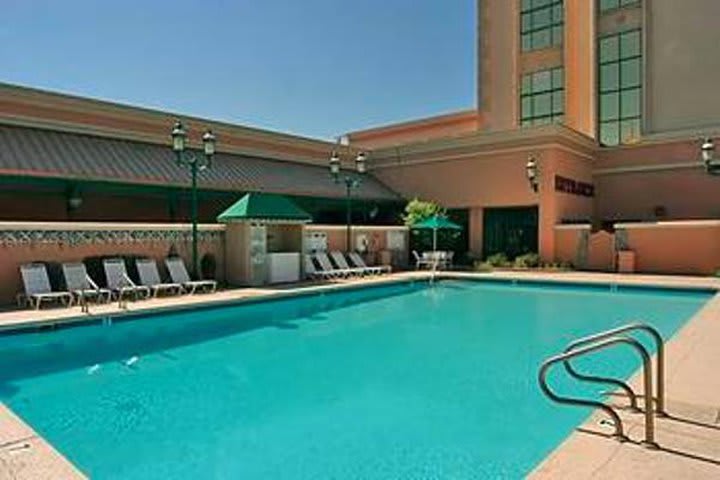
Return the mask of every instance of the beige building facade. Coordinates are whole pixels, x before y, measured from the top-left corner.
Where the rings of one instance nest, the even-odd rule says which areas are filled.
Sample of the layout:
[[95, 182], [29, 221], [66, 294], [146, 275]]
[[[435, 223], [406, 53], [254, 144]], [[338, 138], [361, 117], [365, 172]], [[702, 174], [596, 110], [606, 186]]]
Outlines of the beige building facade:
[[[643, 222], [720, 218], [720, 179], [707, 174], [699, 156], [703, 136], [714, 137], [720, 132], [720, 100], [713, 88], [720, 83], [720, 57], [712, 54], [720, 35], [714, 25], [720, 16], [720, 3], [713, 0], [479, 0], [477, 4], [478, 30], [477, 110], [471, 123], [467, 111], [438, 117], [435, 131], [432, 118], [348, 134], [356, 147], [372, 149], [378, 178], [406, 197], [418, 196], [470, 212], [470, 249], [480, 257], [509, 246], [492, 241], [492, 236], [510, 238], [523, 228], [512, 209], [525, 209], [524, 216], [537, 218], [538, 251], [546, 259], [556, 258], [554, 226], [587, 222], [596, 230], [622, 221]], [[537, 160], [540, 183], [537, 193], [530, 188], [524, 167], [531, 156]], [[490, 219], [504, 210], [509, 218], [503, 227]], [[488, 221], [501, 231], [488, 236]], [[454, 132], [447, 128], [451, 118], [456, 120]]]
[[[519, 254], [536, 251], [547, 261], [585, 258], [576, 250], [589, 243], [569, 237], [567, 225], [584, 225], [582, 232], [614, 231], [616, 224], [711, 220], [720, 218], [720, 177], [709, 175], [700, 157], [701, 138], [720, 136], [720, 100], [713, 88], [720, 83], [720, 56], [714, 54], [720, 35], [713, 25], [720, 16], [720, 2], [711, 0], [477, 0], [477, 104], [466, 110], [348, 133], [346, 145], [83, 98], [0, 84], [0, 199], [10, 207], [0, 211], [0, 220], [124, 221], [176, 222], [187, 218], [186, 173], [174, 167], [167, 134], [175, 117], [182, 117], [193, 132], [191, 143], [197, 147], [201, 130], [210, 126], [220, 138], [216, 163], [203, 179], [200, 213], [209, 222], [242, 192], [265, 191], [290, 195], [325, 223], [344, 223], [344, 187], [332, 182], [326, 165], [333, 150], [339, 149], [348, 170], [359, 151], [366, 151], [370, 173], [356, 193], [358, 223], [397, 223], [402, 205], [413, 197], [436, 201], [462, 217], [468, 234], [467, 250], [480, 259], [495, 253]], [[537, 184], [529, 183], [527, 165], [533, 159]]]

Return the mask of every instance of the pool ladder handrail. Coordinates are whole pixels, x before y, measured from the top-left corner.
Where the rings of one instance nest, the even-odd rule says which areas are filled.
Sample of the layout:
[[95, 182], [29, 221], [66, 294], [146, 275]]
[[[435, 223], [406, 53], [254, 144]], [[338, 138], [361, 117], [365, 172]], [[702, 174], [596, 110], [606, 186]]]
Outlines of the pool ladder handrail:
[[[665, 392], [664, 382], [665, 370], [665, 362], [664, 345], [662, 337], [658, 330], [651, 325], [639, 322], [629, 324], [575, 340], [566, 347], [564, 354], [579, 347], [593, 343], [603, 339], [634, 331], [645, 331], [652, 337], [656, 347], [656, 378], [655, 382], [656, 392], [654, 414], [659, 417], [666, 417]], [[579, 372], [574, 368], [569, 359], [564, 362], [565, 370], [572, 376], [582, 381], [611, 384], [623, 390], [627, 395], [630, 401], [629, 410], [636, 412], [640, 412], [637, 402], [637, 395], [627, 383], [613, 378], [587, 375]]]
[[[615, 430], [612, 437], [620, 441], [627, 441], [628, 437], [624, 433], [622, 420], [614, 408], [600, 401], [558, 395], [550, 388], [547, 382], [547, 374], [551, 367], [560, 362], [566, 364], [570, 359], [582, 356], [615, 346], [619, 344], [625, 344], [631, 346], [641, 357], [643, 365], [643, 378], [645, 402], [645, 438], [641, 443], [644, 447], [657, 449], [659, 445], [655, 442], [654, 433], [654, 422], [652, 392], [652, 366], [651, 357], [646, 348], [636, 339], [626, 336], [611, 336], [606, 332], [592, 337], [597, 337], [592, 340], [586, 339], [584, 346], [577, 346], [573, 349], [552, 357], [544, 361], [539, 370], [538, 377], [540, 388], [546, 396], [557, 403], [601, 409], [611, 417]], [[591, 377], [592, 381], [609, 380], [602, 377]], [[616, 384], [616, 380], [612, 379], [612, 383]]]

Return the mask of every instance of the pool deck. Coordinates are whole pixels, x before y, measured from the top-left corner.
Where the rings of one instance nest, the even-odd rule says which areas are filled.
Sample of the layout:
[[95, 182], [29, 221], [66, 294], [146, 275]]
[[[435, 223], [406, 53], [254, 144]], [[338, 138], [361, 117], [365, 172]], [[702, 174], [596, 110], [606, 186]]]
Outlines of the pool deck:
[[[656, 436], [661, 449], [652, 451], [638, 445], [643, 433], [642, 415], [621, 413], [631, 442], [619, 443], [607, 437], [608, 427], [599, 425], [602, 413], [596, 412], [547, 457], [529, 476], [534, 479], [583, 478], [720, 478], [720, 375], [717, 370], [720, 360], [720, 295], [716, 295], [696, 314], [666, 346], [666, 387], [669, 418], [656, 420]], [[43, 326], [113, 316], [240, 301], [250, 299], [279, 297], [354, 286], [427, 278], [428, 272], [404, 272], [386, 276], [269, 288], [247, 288], [221, 291], [213, 294], [153, 299], [129, 304], [127, 311], [119, 310], [117, 304], [91, 307], [91, 313], [81, 313], [79, 307], [41, 310], [12, 310], [0, 312], [0, 330]], [[70, 479], [86, 477], [19, 418], [0, 402], [0, 479]], [[456, 273], [443, 273], [441, 277], [547, 281], [689, 288], [720, 289], [720, 278], [582, 273], [578, 272], [540, 273], [530, 272]], [[639, 372], [630, 383], [639, 385]]]

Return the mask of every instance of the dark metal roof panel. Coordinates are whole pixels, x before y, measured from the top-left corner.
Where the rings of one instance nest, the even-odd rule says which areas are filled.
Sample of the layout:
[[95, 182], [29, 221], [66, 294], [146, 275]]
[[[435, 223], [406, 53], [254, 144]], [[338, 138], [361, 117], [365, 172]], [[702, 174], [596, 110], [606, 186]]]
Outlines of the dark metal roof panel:
[[[122, 139], [117, 139], [24, 127], [0, 125], [0, 174], [6, 174], [116, 182], [186, 186], [190, 182], [187, 169], [177, 166], [171, 147]], [[324, 197], [343, 197], [345, 186], [333, 183], [326, 167], [226, 153], [217, 153], [213, 160], [213, 167], [201, 173], [199, 179], [200, 188], [233, 191], [255, 191]], [[366, 175], [356, 195], [361, 198], [383, 200], [400, 200], [399, 196], [371, 175]]]

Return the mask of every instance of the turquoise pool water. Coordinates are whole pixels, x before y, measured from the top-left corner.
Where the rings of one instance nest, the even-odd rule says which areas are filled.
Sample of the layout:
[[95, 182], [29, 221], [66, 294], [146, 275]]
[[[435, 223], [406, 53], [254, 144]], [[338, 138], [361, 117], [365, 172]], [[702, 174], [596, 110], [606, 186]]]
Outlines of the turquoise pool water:
[[[0, 336], [0, 398], [92, 478], [147, 479], [211, 478], [246, 479], [347, 479], [518, 478], [530, 471], [588, 414], [587, 410], [556, 406], [542, 397], [536, 383], [537, 368], [544, 358], [561, 350], [571, 339], [638, 319], [653, 323], [667, 339], [710, 297], [710, 293], [595, 287], [444, 281], [431, 287], [425, 284], [403, 284], [238, 306], [212, 308], [39, 333]], [[592, 358], [595, 370], [629, 376], [638, 365], [632, 354], [619, 350]], [[559, 373], [552, 378], [559, 390], [582, 391]], [[596, 396], [597, 385], [584, 392]]]

